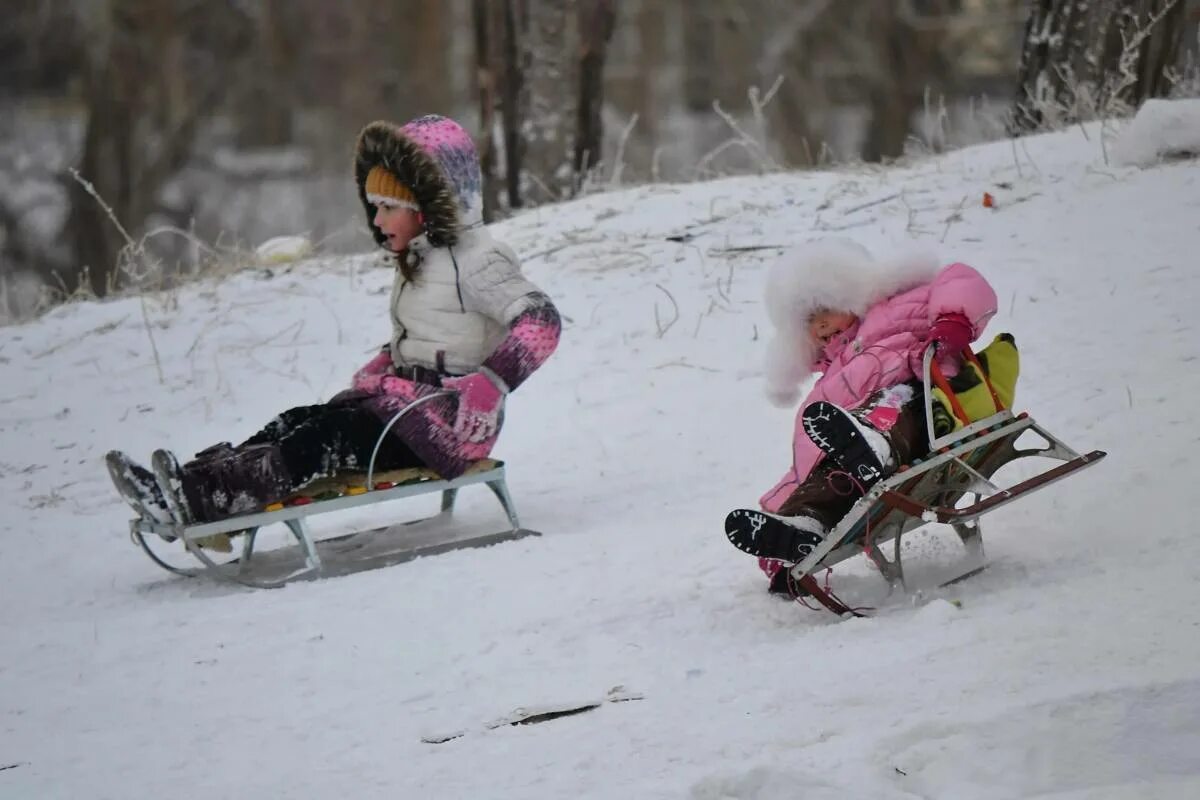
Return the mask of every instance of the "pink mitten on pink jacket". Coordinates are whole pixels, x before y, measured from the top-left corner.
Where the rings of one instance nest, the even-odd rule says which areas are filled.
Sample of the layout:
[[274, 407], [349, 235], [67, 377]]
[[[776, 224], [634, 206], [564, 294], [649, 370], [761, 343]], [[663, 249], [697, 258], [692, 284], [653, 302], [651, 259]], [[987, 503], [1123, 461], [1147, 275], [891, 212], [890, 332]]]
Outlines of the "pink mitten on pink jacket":
[[483, 442], [495, 436], [498, 432], [500, 411], [503, 405], [505, 393], [490, 377], [481, 372], [475, 372], [461, 377], [444, 379], [442, 385], [459, 393], [455, 432], [460, 439], [474, 443]]
[[927, 342], [937, 345], [939, 355], [959, 354], [975, 339], [972, 325], [965, 315], [957, 313], [949, 313], [938, 317], [930, 329]]

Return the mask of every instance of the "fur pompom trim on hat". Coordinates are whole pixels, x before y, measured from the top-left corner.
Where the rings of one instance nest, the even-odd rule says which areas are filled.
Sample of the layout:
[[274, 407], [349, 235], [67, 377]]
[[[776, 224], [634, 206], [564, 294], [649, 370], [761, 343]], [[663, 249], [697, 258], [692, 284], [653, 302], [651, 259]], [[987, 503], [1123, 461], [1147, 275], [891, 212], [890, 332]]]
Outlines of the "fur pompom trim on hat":
[[766, 282], [765, 305], [775, 331], [767, 346], [765, 370], [767, 396], [775, 406], [790, 407], [799, 399], [800, 385], [814, 373], [819, 352], [807, 331], [808, 320], [815, 311], [826, 310], [850, 312], [861, 319], [875, 303], [932, 280], [941, 268], [934, 253], [912, 252], [891, 260], [877, 260], [865, 247], [849, 239], [826, 238], [794, 246], [782, 255], [769, 269]]

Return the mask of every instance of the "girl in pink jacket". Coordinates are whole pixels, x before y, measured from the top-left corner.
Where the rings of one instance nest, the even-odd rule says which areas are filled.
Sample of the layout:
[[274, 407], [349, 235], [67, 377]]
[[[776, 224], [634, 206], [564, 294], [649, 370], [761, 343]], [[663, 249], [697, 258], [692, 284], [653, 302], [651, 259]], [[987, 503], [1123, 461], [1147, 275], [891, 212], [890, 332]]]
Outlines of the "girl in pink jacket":
[[[940, 364], [948, 377], [958, 373], [960, 352], [980, 335], [996, 311], [997, 298], [990, 284], [975, 270], [962, 262], [943, 266], [928, 256], [889, 261], [877, 260], [863, 247], [846, 239], [823, 239], [794, 248], [771, 267], [765, 301], [776, 333], [767, 350], [767, 393], [773, 404], [791, 408], [799, 398], [800, 386], [814, 374], [820, 374], [798, 409], [792, 441], [792, 464], [782, 478], [759, 501], [763, 511], [788, 525], [772, 527], [789, 532], [780, 536], [763, 536], [760, 512], [734, 512], [727, 521], [727, 533], [735, 546], [759, 556], [761, 566], [780, 590], [787, 574], [781, 563], [801, 561], [871, 485], [928, 450], [919, 380], [923, 354], [928, 345], [936, 343]], [[819, 419], [831, 412], [844, 416], [874, 453], [883, 470], [869, 475], [848, 474], [829, 442], [822, 439]]]

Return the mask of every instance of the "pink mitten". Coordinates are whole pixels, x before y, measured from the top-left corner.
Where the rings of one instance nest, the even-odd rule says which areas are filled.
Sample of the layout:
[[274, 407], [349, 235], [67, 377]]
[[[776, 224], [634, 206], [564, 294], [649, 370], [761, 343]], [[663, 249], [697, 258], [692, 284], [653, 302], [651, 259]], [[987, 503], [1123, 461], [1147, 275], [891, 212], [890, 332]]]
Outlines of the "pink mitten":
[[477, 372], [456, 378], [446, 378], [442, 385], [459, 393], [455, 432], [462, 440], [474, 443], [484, 442], [496, 435], [499, 424], [499, 417], [505, 394], [486, 374]]
[[950, 313], [938, 317], [930, 329], [928, 337], [928, 343], [936, 344], [939, 355], [958, 354], [968, 347], [974, 339], [974, 331], [970, 322], [964, 315], [957, 313]]

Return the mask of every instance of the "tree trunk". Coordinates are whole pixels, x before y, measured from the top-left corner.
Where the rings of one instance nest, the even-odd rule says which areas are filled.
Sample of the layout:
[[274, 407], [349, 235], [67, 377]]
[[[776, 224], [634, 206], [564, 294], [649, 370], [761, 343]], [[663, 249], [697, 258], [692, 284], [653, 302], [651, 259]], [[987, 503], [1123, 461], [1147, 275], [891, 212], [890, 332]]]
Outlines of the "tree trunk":
[[450, 10], [446, 2], [418, 2], [388, 3], [390, 32], [380, 43], [386, 43], [387, 60], [386, 69], [378, 71], [376, 77], [383, 79], [382, 108], [412, 108], [411, 117], [434, 113], [453, 116], [457, 108], [450, 89], [450, 71], [448, 59]]
[[493, 50], [497, 25], [494, 16], [488, 11], [495, 6], [487, 0], [472, 0], [472, 22], [474, 34], [478, 107], [480, 119], [480, 134], [478, 138], [478, 146], [483, 182], [483, 218], [485, 223], [491, 223], [496, 217], [499, 194], [499, 186], [496, 174], [495, 112], [497, 105], [496, 59]]
[[138, 7], [138, 0], [112, 0], [108, 22], [108, 46], [96, 63], [89, 65], [85, 80], [85, 99], [88, 113], [78, 173], [110, 208], [115, 221], [81, 182], [70, 182], [70, 206], [66, 226], [75, 254], [73, 274], [61, 276], [68, 292], [81, 287], [86, 276], [87, 288], [98, 297], [106, 296], [117, 282], [117, 254], [127, 244], [116, 225], [139, 225], [149, 207], [145, 182], [138, 178], [143, 170], [135, 122], [144, 111], [144, 78], [159, 73], [145, 60], [144, 43], [157, 34], [150, 27], [151, 17]]
[[616, 17], [616, 0], [579, 0], [579, 24], [581, 47], [574, 161], [575, 188], [579, 187], [588, 174], [602, 159], [603, 135], [602, 113], [604, 100], [603, 81], [607, 46], [614, 30]]
[[715, 11], [710, 0], [685, 0], [681, 10], [683, 34], [683, 68], [684, 78], [683, 93], [685, 108], [693, 112], [705, 112], [711, 110], [711, 105], [716, 96], [716, 80], [714, 74], [713, 55], [716, 49], [716, 27], [714, 17]]
[[260, 16], [257, 21], [256, 42], [250, 53], [244, 78], [238, 82], [241, 91], [237, 101], [238, 130], [237, 145], [247, 148], [286, 146], [294, 141], [293, 116], [294, 103], [291, 77], [294, 72], [296, 59], [296, 34], [288, 24], [292, 17], [279, 0], [262, 0]]
[[523, 57], [527, 18], [524, 0], [502, 0], [503, 56], [501, 107], [505, 161], [505, 180], [509, 209], [521, 208], [524, 204], [521, 180], [526, 150], [522, 132], [528, 112], [528, 93], [525, 83], [526, 64]]
[[871, 82], [868, 92], [871, 119], [861, 155], [865, 161], [878, 161], [902, 157], [911, 131], [913, 115], [922, 108], [926, 91], [932, 81], [945, 72], [941, 52], [944, 30], [935, 25], [923, 25], [918, 14], [928, 19], [946, 18], [954, 11], [951, 0], [927, 0], [918, 7], [909, 5], [907, 16], [893, 0], [877, 0], [868, 25], [881, 67], [879, 76]]
[[1136, 107], [1147, 98], [1164, 95], [1169, 88], [1166, 71], [1175, 65], [1181, 41], [1185, 3], [1180, 0], [1095, 0], [1085, 3], [1074, 0], [1034, 0], [1026, 25], [1012, 123], [1014, 134], [1125, 111]]
[[637, 27], [639, 34], [639, 44], [635, 69], [631, 87], [632, 101], [626, 104], [638, 113], [637, 129], [649, 152], [653, 153], [658, 144], [659, 129], [663, 121], [659, 117], [671, 104], [666, 97], [660, 96], [661, 75], [669, 60], [667, 54], [668, 45], [667, 26], [663, 4], [654, 0], [642, 0]]
[[[128, 243], [126, 235], [136, 239], [147, 217], [155, 210], [162, 185], [187, 162], [198, 127], [225, 94], [229, 75], [247, 49], [250, 29], [245, 18], [230, 10], [216, 15], [206, 5], [182, 6], [163, 0], [110, 0], [104, 20], [105, 30], [91, 33], [106, 48], [89, 62], [85, 76], [86, 128], [78, 173], [111, 210], [111, 215], [83, 185], [72, 180], [65, 236], [73, 245], [75, 266], [71, 274], [62, 277], [68, 291], [74, 291], [86, 270], [92, 292], [102, 297], [119, 284], [120, 252]], [[181, 69], [190, 60], [177, 50], [189, 41], [200, 47], [188, 54], [201, 68]]]
[[525, 172], [532, 184], [530, 190], [543, 201], [556, 201], [570, 195], [573, 142], [572, 131], [577, 99], [573, 95], [575, 62], [570, 56], [575, 38], [570, 21], [576, 0], [528, 0], [528, 31], [524, 49], [529, 100], [528, 116], [524, 121], [526, 145]]

